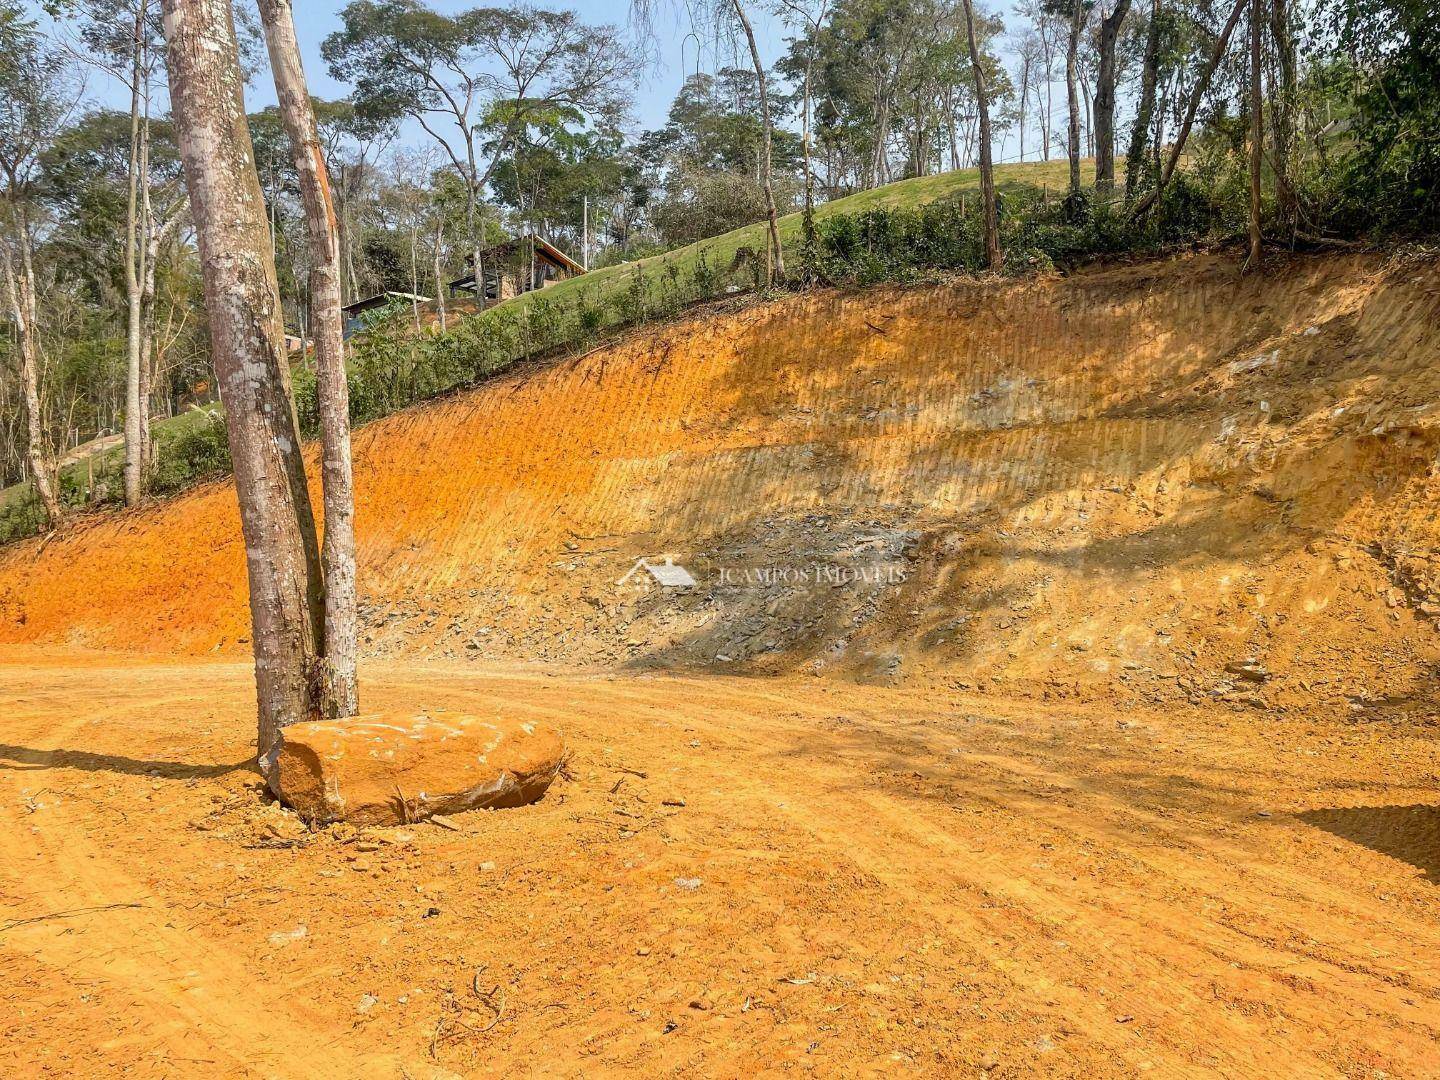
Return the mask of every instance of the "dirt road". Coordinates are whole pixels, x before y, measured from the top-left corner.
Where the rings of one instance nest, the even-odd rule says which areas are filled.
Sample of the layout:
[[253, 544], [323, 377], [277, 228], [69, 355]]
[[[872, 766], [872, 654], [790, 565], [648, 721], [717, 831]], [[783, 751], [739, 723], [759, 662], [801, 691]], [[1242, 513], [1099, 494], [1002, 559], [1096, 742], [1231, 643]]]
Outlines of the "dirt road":
[[935, 691], [880, 689], [806, 680], [616, 678], [440, 665], [367, 669], [369, 705], [461, 705], [551, 719], [574, 748], [568, 774], [539, 805], [401, 829], [308, 833], [264, 799], [247, 765], [253, 693], [245, 664], [161, 664], [12, 648], [0, 659], [0, 1072], [7, 1076], [412, 1077], [617, 1074], [727, 1076], [761, 1073], [976, 1075], [1440, 1076], [1440, 766], [1435, 727], [1276, 721], [1253, 713], [1044, 709]]

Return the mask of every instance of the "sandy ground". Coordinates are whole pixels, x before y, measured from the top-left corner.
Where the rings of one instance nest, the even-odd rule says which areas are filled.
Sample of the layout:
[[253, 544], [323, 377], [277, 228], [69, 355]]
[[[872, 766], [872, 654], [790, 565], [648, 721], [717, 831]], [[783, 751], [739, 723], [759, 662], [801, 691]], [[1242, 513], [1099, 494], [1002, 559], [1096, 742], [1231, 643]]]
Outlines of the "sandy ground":
[[815, 679], [611, 677], [468, 665], [371, 666], [363, 674], [368, 704], [450, 706], [545, 718], [564, 730], [573, 753], [566, 776], [534, 807], [457, 815], [455, 826], [308, 832], [264, 797], [248, 764], [253, 689], [245, 664], [156, 662], [10, 648], [0, 664], [0, 1076], [411, 1077], [614, 1074], [728, 1076], [806, 1071], [819, 1075], [1051, 1076], [1158, 1075], [1413, 1077], [1440, 1075], [1440, 785], [1433, 725], [1288, 720], [1188, 709], [1049, 708], [934, 691], [853, 686]]

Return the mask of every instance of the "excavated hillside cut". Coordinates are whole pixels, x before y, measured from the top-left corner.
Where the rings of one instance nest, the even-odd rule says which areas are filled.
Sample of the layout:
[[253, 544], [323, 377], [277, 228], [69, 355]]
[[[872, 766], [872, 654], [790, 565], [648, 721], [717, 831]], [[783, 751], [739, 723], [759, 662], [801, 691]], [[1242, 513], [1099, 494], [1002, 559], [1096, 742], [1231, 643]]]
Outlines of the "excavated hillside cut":
[[[1221, 257], [1192, 256], [1041, 281], [820, 293], [696, 318], [562, 363], [513, 372], [472, 391], [375, 423], [357, 434], [355, 449], [365, 650], [372, 656], [528, 659], [587, 666], [822, 672], [891, 679], [919, 676], [1049, 695], [1129, 693], [1155, 699], [1216, 697], [1244, 706], [1386, 709], [1422, 698], [1436, 661], [1440, 589], [1435, 522], [1440, 279], [1431, 267], [1360, 257], [1295, 258], [1259, 278]], [[243, 553], [232, 490], [225, 483], [0, 554], [0, 640], [195, 654], [248, 648]], [[665, 583], [665, 565], [682, 567], [695, 584]]]

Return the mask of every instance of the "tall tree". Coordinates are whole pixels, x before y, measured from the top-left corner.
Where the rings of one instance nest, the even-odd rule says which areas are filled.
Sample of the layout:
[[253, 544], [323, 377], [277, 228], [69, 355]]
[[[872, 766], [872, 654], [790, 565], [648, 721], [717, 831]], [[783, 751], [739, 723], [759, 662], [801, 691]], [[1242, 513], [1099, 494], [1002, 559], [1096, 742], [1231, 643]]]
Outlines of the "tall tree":
[[1161, 23], [1162, 15], [1161, 0], [1152, 0], [1142, 58], [1141, 85], [1126, 160], [1126, 200], [1132, 199], [1137, 191], [1143, 166], [1148, 159], [1147, 149], [1153, 124], [1159, 76]]
[[44, 366], [38, 313], [35, 244], [34, 188], [41, 155], [64, 124], [74, 97], [67, 94], [65, 64], [44, 43], [21, 5], [14, 0], [0, 0], [0, 179], [4, 218], [0, 220], [0, 279], [10, 320], [14, 325], [27, 430], [27, 455], [35, 491], [51, 526], [58, 525], [63, 517], [41, 401], [40, 380]]
[[1122, 27], [1131, 5], [1131, 0], [1116, 0], [1112, 10], [1101, 18], [1098, 39], [1098, 60], [1094, 101], [1094, 125], [1096, 168], [1096, 191], [1103, 199], [1113, 193], [1115, 185], [1115, 137], [1114, 120], [1116, 105], [1117, 61], [1117, 47]]
[[1298, 92], [1298, 77], [1294, 31], [1291, 21], [1290, 6], [1286, 0], [1271, 0], [1270, 8], [1272, 33], [1279, 72], [1279, 86], [1273, 92], [1271, 121], [1274, 150], [1274, 167], [1282, 216], [1293, 230], [1297, 224], [1298, 203], [1294, 192], [1291, 156], [1293, 150]]
[[1080, 34], [1084, 18], [1084, 0], [1069, 0], [1069, 20], [1066, 59], [1066, 81], [1068, 114], [1067, 151], [1069, 171], [1069, 200], [1072, 207], [1077, 206], [1081, 195], [1081, 131], [1079, 99], [1077, 91], [1079, 82], [1078, 53]]
[[761, 58], [753, 28], [742, 0], [731, 0], [734, 14], [744, 33], [758, 85], [763, 131], [762, 186], [765, 197], [767, 216], [767, 283], [785, 279], [785, 270], [782, 247], [778, 226], [778, 214], [773, 185], [773, 126], [766, 70]]
[[802, 224], [804, 249], [802, 255], [803, 269], [807, 274], [813, 260], [816, 241], [814, 218], [814, 168], [812, 158], [812, 92], [820, 31], [828, 14], [829, 0], [821, 0], [810, 4], [797, 0], [779, 0], [782, 10], [804, 30], [804, 56], [802, 70], [802, 139], [804, 182], [804, 198]]
[[992, 141], [989, 100], [986, 84], [986, 77], [977, 38], [974, 0], [962, 0], [965, 14], [968, 48], [971, 62], [978, 117], [979, 163], [981, 180], [983, 225], [986, 266], [997, 271], [1003, 263], [999, 240], [998, 213], [992, 156]]
[[258, 703], [258, 752], [265, 766], [283, 726], [322, 717], [325, 713], [319, 656], [323, 633], [323, 587], [315, 524], [309, 499], [285, 349], [285, 339], [267, 220], [243, 103], [243, 83], [230, 0], [162, 0], [171, 100], [196, 233], [215, 369], [226, 414], [226, 425], [246, 550]]
[[1212, 79], [1223, 58], [1239, 19], [1249, 0], [1236, 0], [1225, 25], [1215, 40], [1208, 58], [1191, 90], [1184, 117], [1155, 186], [1135, 206], [1131, 216], [1137, 218], [1147, 213], [1159, 198], [1171, 178], [1183, 152], [1201, 102], [1208, 91]]
[[1262, 35], [1265, 21], [1260, 0], [1250, 0], [1249, 73], [1250, 146], [1249, 151], [1249, 254], [1246, 266], [1256, 270], [1261, 270], [1263, 261], [1261, 222], [1262, 204], [1262, 165], [1264, 149], [1263, 130]]
[[47, 8], [72, 28], [77, 40], [71, 47], [77, 57], [115, 79], [129, 92], [129, 151], [127, 164], [123, 279], [126, 299], [126, 397], [124, 438], [124, 495], [129, 506], [139, 502], [151, 464], [150, 407], [154, 342], [155, 261], [166, 238], [177, 226], [184, 199], [157, 193], [152, 159], [152, 87], [162, 51], [156, 0], [49, 0]]
[[358, 712], [357, 665], [358, 646], [353, 481], [348, 387], [345, 367], [337, 222], [328, 173], [296, 37], [290, 0], [260, 0], [259, 8], [284, 125], [290, 141], [306, 218], [310, 252], [309, 284], [311, 332], [315, 345], [318, 408], [321, 434], [324, 531], [322, 553], [325, 605], [323, 656], [327, 682], [326, 705], [332, 715], [350, 716]]

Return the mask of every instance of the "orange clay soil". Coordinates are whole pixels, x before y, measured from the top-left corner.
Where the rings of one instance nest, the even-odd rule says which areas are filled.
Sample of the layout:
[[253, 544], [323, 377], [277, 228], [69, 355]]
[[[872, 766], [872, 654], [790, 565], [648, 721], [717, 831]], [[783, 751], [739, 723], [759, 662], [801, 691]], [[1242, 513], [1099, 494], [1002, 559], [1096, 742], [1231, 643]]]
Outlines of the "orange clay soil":
[[[0, 1076], [359, 1077], [855, 1074], [1424, 1077], [1440, 1075], [1440, 763], [1433, 672], [1440, 659], [1440, 474], [1440, 273], [1424, 261], [1299, 258], [1244, 280], [1230, 260], [1195, 256], [1044, 281], [828, 294], [716, 312], [557, 365], [537, 366], [364, 428], [356, 442], [367, 710], [443, 708], [551, 721], [572, 746], [569, 769], [538, 805], [401, 828], [307, 830], [264, 796], [249, 761], [254, 729], [241, 544], [227, 484], [0, 551]], [[695, 586], [618, 579], [643, 555], [684, 565]]]
[[0, 649], [0, 682], [7, 688], [0, 775], [0, 1076], [380, 1077], [677, 1075], [723, 1077], [806, 1071], [815, 1075], [1046, 1076], [1440, 1076], [1440, 821], [1433, 728], [1289, 720], [1182, 705], [1165, 711], [1047, 705], [802, 678], [563, 675], [468, 664], [367, 665], [366, 698], [373, 707], [486, 708], [550, 722], [568, 733], [569, 770], [538, 805], [401, 828], [305, 830], [260, 795], [250, 756], [252, 687], [246, 663], [134, 661]]
[[[1376, 714], [1428, 710], [1440, 640], [1431, 617], [1440, 614], [1440, 476], [1440, 275], [1431, 265], [1364, 258], [1293, 259], [1262, 280], [1215, 256], [1194, 256], [1046, 281], [819, 294], [700, 318], [556, 365], [529, 369], [363, 428], [355, 442], [365, 651], [372, 657], [543, 660], [596, 668], [832, 673], [893, 681], [910, 679], [1057, 699], [1224, 700], [1232, 707]], [[0, 641], [193, 654], [248, 652], [243, 556], [231, 486], [221, 482], [174, 501], [100, 519], [0, 553]], [[645, 573], [615, 585], [637, 557], [670, 555], [692, 571], [695, 589], [655, 588]], [[890, 572], [872, 585], [795, 584], [762, 575], [815, 568]]]

